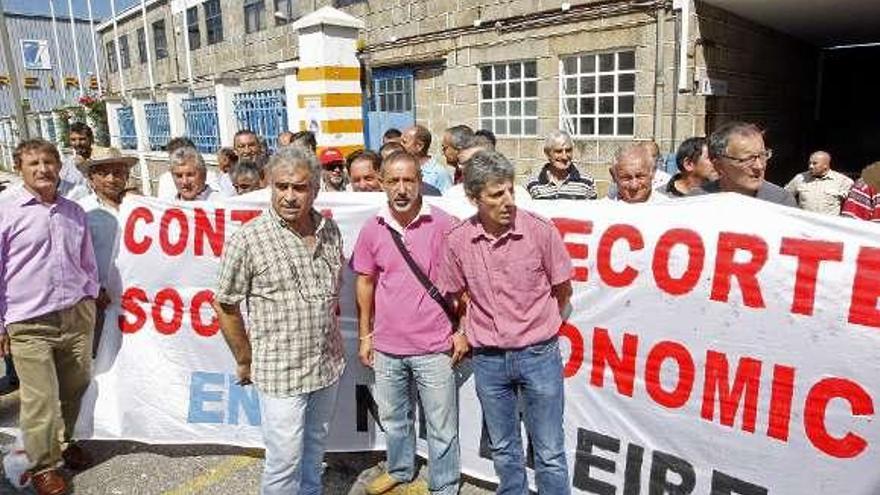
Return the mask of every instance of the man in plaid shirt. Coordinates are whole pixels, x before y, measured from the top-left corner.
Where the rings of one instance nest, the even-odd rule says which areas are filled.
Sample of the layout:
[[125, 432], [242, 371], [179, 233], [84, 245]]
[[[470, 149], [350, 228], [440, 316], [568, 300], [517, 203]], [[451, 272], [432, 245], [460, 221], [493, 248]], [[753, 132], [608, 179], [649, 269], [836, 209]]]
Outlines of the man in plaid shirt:
[[[261, 215], [241, 228], [224, 247], [216, 296], [216, 307], [223, 334], [236, 360], [239, 383], [245, 385], [253, 382], [260, 392], [262, 427], [266, 453], [261, 494], [320, 493], [322, 464], [325, 441], [335, 404], [338, 382], [344, 367], [344, 353], [337, 315], [342, 263], [342, 237], [337, 225], [311, 207], [319, 189], [320, 167], [314, 155], [298, 147], [283, 147], [273, 156], [265, 169], [271, 192], [271, 206]], [[247, 302], [248, 326], [246, 331], [240, 308], [241, 301]]]

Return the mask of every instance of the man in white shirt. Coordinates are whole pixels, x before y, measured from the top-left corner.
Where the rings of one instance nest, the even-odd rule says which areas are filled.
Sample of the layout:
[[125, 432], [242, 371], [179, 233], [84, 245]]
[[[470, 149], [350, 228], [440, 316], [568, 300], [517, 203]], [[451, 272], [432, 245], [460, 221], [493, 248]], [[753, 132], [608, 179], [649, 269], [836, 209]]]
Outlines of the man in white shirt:
[[206, 183], [207, 173], [207, 167], [202, 156], [194, 147], [184, 147], [176, 150], [170, 156], [170, 170], [177, 192], [175, 199], [186, 201], [197, 201], [208, 200], [225, 196], [224, 194]]
[[58, 193], [68, 199], [76, 201], [92, 193], [87, 180], [80, 168], [82, 164], [92, 156], [93, 152], [104, 152], [107, 148], [94, 146], [94, 137], [92, 129], [86, 124], [82, 122], [76, 122], [70, 125], [68, 133], [68, 139], [74, 153], [63, 158], [61, 171], [59, 173]]
[[[159, 176], [156, 195], [160, 199], [175, 199], [178, 193], [174, 180], [170, 171], [166, 171]], [[176, 137], [169, 140], [165, 147], [165, 151], [170, 155], [178, 149], [185, 147], [196, 148], [195, 144], [188, 138], [184, 137]], [[220, 183], [220, 175], [213, 168], [207, 169], [206, 182], [211, 188], [217, 191], [227, 191], [227, 195], [231, 195], [232, 191], [222, 187]]]
[[[659, 147], [654, 141], [634, 143], [631, 146], [639, 146], [645, 149], [651, 159], [653, 168], [652, 189], [656, 189], [665, 186], [671, 180], [672, 176], [660, 167], [665, 167], [659, 153]], [[607, 193], [608, 199], [616, 200], [620, 199], [617, 184], [613, 181]], [[656, 200], [658, 195], [653, 195]]]
[[640, 203], [662, 201], [667, 199], [663, 194], [653, 194], [653, 183], [656, 171], [654, 158], [649, 149], [641, 143], [633, 143], [622, 146], [615, 155], [614, 161], [609, 170], [617, 191], [616, 196], [611, 199], [633, 204]]
[[94, 250], [99, 278], [100, 291], [96, 303], [96, 322], [93, 343], [93, 353], [98, 349], [106, 309], [111, 301], [120, 299], [122, 294], [121, 280], [114, 267], [113, 261], [117, 254], [117, 241], [120, 230], [118, 215], [120, 205], [128, 190], [127, 185], [131, 169], [137, 162], [137, 158], [123, 156], [119, 150], [113, 147], [96, 150], [84, 163], [83, 168], [88, 178], [92, 193], [77, 202], [85, 212]]

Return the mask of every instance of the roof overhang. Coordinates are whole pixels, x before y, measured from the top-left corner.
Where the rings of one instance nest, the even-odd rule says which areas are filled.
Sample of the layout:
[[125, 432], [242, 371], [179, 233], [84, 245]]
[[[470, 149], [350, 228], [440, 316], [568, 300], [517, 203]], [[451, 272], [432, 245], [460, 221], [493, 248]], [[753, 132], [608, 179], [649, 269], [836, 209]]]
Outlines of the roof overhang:
[[880, 31], [878, 21], [880, 17], [880, 1], [874, 0], [703, 0], [707, 3], [770, 28], [790, 35], [819, 47], [825, 47], [880, 42]]

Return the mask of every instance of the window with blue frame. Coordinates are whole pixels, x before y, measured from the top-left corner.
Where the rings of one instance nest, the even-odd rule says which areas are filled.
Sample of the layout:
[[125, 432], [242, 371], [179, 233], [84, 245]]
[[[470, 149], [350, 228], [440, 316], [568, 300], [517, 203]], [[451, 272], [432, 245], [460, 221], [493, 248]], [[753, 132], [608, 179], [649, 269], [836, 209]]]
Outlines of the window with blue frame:
[[130, 105], [126, 107], [121, 107], [117, 109], [117, 120], [119, 128], [119, 135], [120, 145], [122, 149], [137, 149], [137, 137], [135, 125], [133, 109]]
[[203, 153], [215, 153], [219, 147], [220, 141], [216, 97], [209, 96], [207, 97], [187, 98], [182, 100], [187, 135], [194, 143], [199, 151]]
[[167, 102], [157, 102], [144, 104], [148, 130], [148, 138], [150, 149], [155, 151], [164, 149], [165, 144], [170, 140], [170, 125], [168, 107]]
[[402, 113], [411, 111], [413, 107], [412, 86], [412, 77], [400, 76], [402, 77], [394, 77], [378, 79], [374, 81], [373, 90], [373, 97], [371, 100], [371, 111]]
[[234, 108], [240, 129], [248, 129], [256, 133], [267, 145], [271, 151], [275, 150], [277, 136], [282, 132], [288, 130], [286, 102], [285, 93], [283, 89], [256, 91], [236, 94], [233, 100]]

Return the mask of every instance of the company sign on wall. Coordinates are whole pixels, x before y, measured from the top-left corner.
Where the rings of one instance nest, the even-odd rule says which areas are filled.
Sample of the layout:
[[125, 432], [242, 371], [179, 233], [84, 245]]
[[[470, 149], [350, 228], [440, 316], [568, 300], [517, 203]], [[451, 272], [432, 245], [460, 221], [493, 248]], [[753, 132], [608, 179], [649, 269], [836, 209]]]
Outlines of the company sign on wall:
[[20, 40], [24, 70], [50, 70], [52, 69], [48, 40], [23, 40]]

